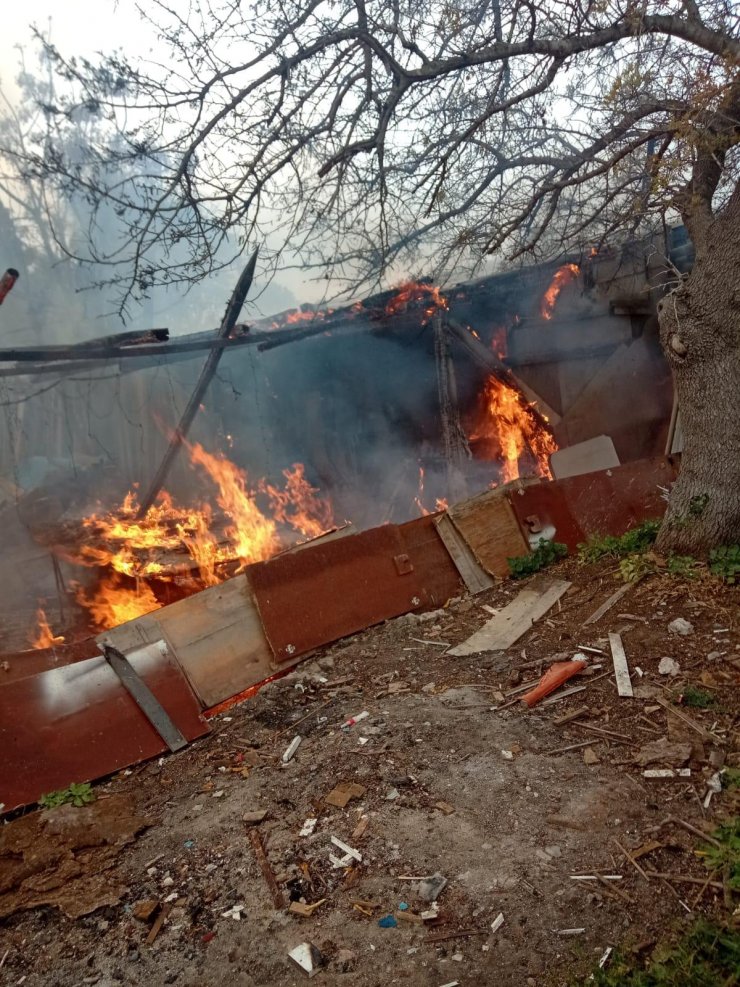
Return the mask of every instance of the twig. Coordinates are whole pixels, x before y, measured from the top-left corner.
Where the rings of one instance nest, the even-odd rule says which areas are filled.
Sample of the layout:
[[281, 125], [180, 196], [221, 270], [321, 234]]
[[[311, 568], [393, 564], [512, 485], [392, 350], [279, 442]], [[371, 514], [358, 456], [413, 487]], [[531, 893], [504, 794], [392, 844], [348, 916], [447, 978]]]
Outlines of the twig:
[[716, 871], [711, 871], [706, 881], [702, 886], [696, 897], [691, 905], [693, 911], [699, 904], [706, 890], [709, 886], [712, 879], [716, 874]]
[[645, 871], [637, 862], [625, 847], [622, 846], [616, 838], [612, 838], [615, 844], [626, 858], [636, 869], [642, 876], [645, 880], [649, 882], [649, 879]]
[[712, 887], [723, 891], [724, 887], [723, 882], [711, 881], [706, 885], [703, 878], [697, 878], [690, 876], [676, 875], [653, 871], [645, 871], [648, 876], [675, 883], [697, 884]]
[[455, 932], [445, 933], [429, 936], [424, 941], [425, 944], [431, 944], [457, 938], [463, 938], [489, 934], [487, 929], [478, 930], [474, 929], [468, 929]]
[[609, 891], [611, 893], [621, 899], [627, 904], [632, 905], [633, 901], [627, 894], [614, 885], [609, 883], [603, 876], [597, 874], [596, 876], [599, 882], [605, 886]]
[[152, 927], [146, 939], [146, 945], [152, 945], [157, 937], [174, 905], [174, 902], [167, 902], [162, 906], [161, 910]]
[[585, 724], [578, 722], [574, 722], [572, 725], [576, 727], [590, 731], [603, 736], [619, 740], [631, 746], [638, 746], [626, 736], [615, 732], [594, 726], [591, 724]]
[[659, 828], [672, 823], [680, 826], [703, 840], [712, 844], [718, 848], [722, 847], [720, 842], [713, 837], [705, 833], [701, 830], [687, 822], [674, 816], [670, 816], [661, 822]]
[[317, 707], [312, 708], [309, 712], [299, 719], [274, 735], [275, 739], [288, 732], [293, 731], [296, 726], [303, 722], [314, 714], [320, 711], [335, 701], [335, 697], [331, 698]]
[[257, 829], [250, 829], [248, 835], [265, 881], [268, 885], [275, 908], [280, 911], [284, 909], [285, 905], [282, 892], [278, 885], [274, 874], [267, 858], [265, 850], [259, 833]]

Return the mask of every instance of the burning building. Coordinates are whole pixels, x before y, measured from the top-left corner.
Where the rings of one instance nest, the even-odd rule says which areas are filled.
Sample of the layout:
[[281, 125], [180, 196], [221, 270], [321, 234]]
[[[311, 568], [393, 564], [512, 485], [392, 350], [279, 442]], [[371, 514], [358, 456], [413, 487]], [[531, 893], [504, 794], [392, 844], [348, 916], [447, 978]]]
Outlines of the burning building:
[[[18, 532], [9, 560], [25, 560], [17, 600], [9, 600], [3, 628], [7, 647], [40, 646], [109, 628], [234, 575], [243, 568], [349, 521], [358, 530], [428, 514], [470, 493], [523, 477], [551, 478], [553, 453], [606, 435], [620, 463], [663, 452], [671, 406], [670, 374], [658, 346], [654, 305], [662, 274], [641, 245], [616, 252], [593, 249], [560, 263], [513, 271], [444, 289], [424, 281], [412, 281], [348, 307], [318, 311], [309, 306], [258, 321], [238, 334], [211, 382], [188, 440], [157, 501], [143, 513], [138, 506], [195, 383], [204, 351], [179, 352], [176, 345], [159, 343], [155, 355], [144, 345], [135, 359], [86, 361], [84, 347], [56, 369], [56, 385], [7, 413], [0, 448], [4, 461], [6, 522]], [[212, 336], [199, 334], [205, 348]]]

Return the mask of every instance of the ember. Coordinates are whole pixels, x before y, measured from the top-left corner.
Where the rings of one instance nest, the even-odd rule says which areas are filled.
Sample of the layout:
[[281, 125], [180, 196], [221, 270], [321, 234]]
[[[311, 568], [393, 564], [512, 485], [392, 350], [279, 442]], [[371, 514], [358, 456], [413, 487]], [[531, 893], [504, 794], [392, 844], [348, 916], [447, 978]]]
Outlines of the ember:
[[568, 284], [577, 279], [580, 273], [580, 267], [574, 263], [568, 263], [561, 266], [555, 273], [550, 284], [544, 294], [540, 309], [540, 313], [543, 318], [547, 320], [552, 320], [554, 308], [558, 297], [563, 288]]
[[479, 459], [502, 460], [501, 482], [506, 483], [521, 476], [522, 461], [527, 462], [531, 472], [540, 477], [551, 478], [548, 456], [557, 449], [557, 445], [545, 420], [517, 389], [489, 375], [480, 394], [476, 425], [469, 439]]

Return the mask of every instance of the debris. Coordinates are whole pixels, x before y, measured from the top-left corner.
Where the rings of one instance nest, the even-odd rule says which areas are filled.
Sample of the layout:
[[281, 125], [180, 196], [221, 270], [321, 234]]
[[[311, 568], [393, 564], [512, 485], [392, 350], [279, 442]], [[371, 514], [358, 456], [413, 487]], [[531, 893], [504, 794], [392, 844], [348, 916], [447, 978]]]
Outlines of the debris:
[[421, 881], [419, 888], [419, 895], [423, 901], [430, 903], [435, 902], [448, 883], [446, 879], [439, 873], [432, 874], [432, 876]]
[[302, 741], [302, 737], [300, 735], [296, 735], [282, 756], [283, 763], [287, 763], [292, 759], [296, 752]]
[[268, 860], [262, 840], [258, 829], [250, 829], [248, 833], [256, 858], [262, 872], [265, 881], [270, 891], [274, 906], [276, 910], [283, 910], [285, 906], [283, 895]]
[[0, 919], [26, 909], [46, 905], [59, 908], [68, 918], [78, 918], [104, 906], [117, 904], [126, 888], [109, 874], [123, 847], [132, 842], [137, 834], [153, 824], [153, 820], [137, 814], [128, 796], [114, 795], [81, 807], [65, 804], [48, 810], [31, 812], [0, 827], [0, 865], [3, 875], [0, 885]]
[[455, 981], [449, 982], [445, 984], [441, 985], [441, 987], [460, 987], [460, 982], [456, 980]]
[[582, 671], [586, 666], [586, 662], [582, 660], [571, 660], [573, 661], [555, 662], [544, 674], [536, 687], [522, 696], [521, 700], [530, 708], [565, 682]]
[[660, 696], [656, 694], [655, 701], [665, 708], [676, 717], [681, 720], [689, 726], [706, 740], [712, 740], [722, 744], [723, 742], [721, 738], [697, 724], [692, 718]]
[[608, 961], [610, 956], [613, 951], [613, 947], [607, 947], [599, 960], [598, 965], [599, 969], [603, 969]]
[[303, 942], [288, 952], [288, 956], [292, 960], [311, 978], [317, 973], [324, 962], [324, 958], [316, 946], [309, 942]]
[[622, 734], [609, 730], [603, 728], [597, 727], [590, 723], [586, 724], [578, 722], [574, 722], [573, 725], [578, 728], [587, 730], [596, 734], [614, 739], [616, 739], [631, 745], [636, 746], [630, 739], [630, 738]]
[[584, 691], [586, 690], [586, 685], [582, 686], [576, 686], [563, 690], [555, 695], [548, 698], [542, 701], [541, 706], [545, 707], [559, 702], [566, 698]]
[[400, 794], [396, 788], [391, 788], [388, 792], [385, 797], [387, 801], [393, 801], [397, 799]]
[[397, 920], [394, 916], [389, 914], [378, 920], [378, 926], [382, 928], [396, 928], [398, 924]]
[[683, 636], [687, 636], [693, 633], [694, 629], [693, 625], [688, 621], [681, 617], [676, 618], [668, 624], [668, 630], [672, 633]]
[[474, 936], [489, 935], [489, 929], [464, 929], [454, 932], [433, 934], [429, 936], [424, 940], [425, 944], [432, 944], [444, 941], [461, 938], [466, 938]]
[[499, 928], [503, 925], [504, 921], [504, 917], [503, 913], [499, 913], [498, 915], [491, 924], [491, 932], [493, 933], [497, 932]]
[[594, 647], [589, 647], [578, 644], [577, 646], [580, 651], [592, 654], [600, 655], [604, 655], [607, 653], [602, 649]]
[[288, 909], [290, 913], [296, 914], [302, 917], [311, 917], [313, 913], [328, 899], [324, 898], [316, 902], [308, 904], [298, 901], [291, 902]]
[[562, 747], [549, 750], [544, 752], [548, 755], [555, 755], [564, 753], [590, 746], [591, 744], [600, 742], [597, 740], [589, 740], [580, 742]]
[[501, 753], [503, 757], [507, 760], [513, 761], [514, 757], [514, 755], [512, 751], [508, 750], [501, 750]]
[[460, 657], [485, 651], [504, 651], [511, 647], [526, 631], [554, 605], [572, 584], [563, 580], [543, 581], [540, 588], [530, 587], [520, 592], [515, 599], [484, 624], [477, 632], [448, 652], [451, 656]]
[[160, 906], [160, 901], [157, 899], [146, 899], [135, 903], [132, 909], [132, 913], [135, 918], [143, 922], [149, 921]]
[[331, 842], [344, 852], [344, 857], [338, 858], [332, 853], [329, 854], [330, 861], [336, 869], [347, 867], [351, 865], [352, 861], [362, 862], [362, 855], [356, 850], [334, 836], [331, 836]]
[[570, 875], [570, 880], [596, 881], [605, 880], [617, 881], [623, 879], [623, 876], [618, 874], [608, 874], [604, 875], [598, 874], [582, 874], [578, 875]]
[[363, 836], [367, 829], [369, 824], [369, 816], [363, 815], [357, 824], [352, 834], [352, 839], [356, 841], [360, 839]]
[[581, 927], [577, 928], [573, 928], [553, 930], [553, 933], [566, 936], [575, 935], [581, 934], [585, 932], [585, 927]]
[[151, 946], [156, 939], [166, 921], [169, 914], [174, 906], [174, 902], [168, 902], [163, 905], [146, 939], [146, 945]]
[[660, 762], [675, 766], [684, 765], [690, 758], [692, 750], [691, 743], [671, 743], [665, 736], [641, 746], [636, 758], [638, 765], [645, 767], [656, 762]]
[[359, 722], [369, 717], [369, 711], [362, 711], [354, 716], [349, 718], [341, 724], [341, 729], [347, 729]]
[[717, 771], [707, 780], [707, 790], [703, 802], [703, 806], [705, 809], [709, 807], [713, 795], [721, 793], [722, 789], [722, 781], [721, 772]]
[[246, 909], [246, 905], [242, 903], [234, 905], [222, 913], [221, 912], [223, 918], [230, 918], [236, 921], [240, 921], [242, 913]]
[[562, 726], [590, 713], [589, 707], [581, 707], [577, 709], [557, 717], [552, 721], [555, 726]]
[[633, 693], [628, 664], [621, 637], [618, 633], [608, 633], [609, 641], [612, 655], [614, 670], [618, 693], [620, 697], [632, 697]]
[[583, 751], [583, 760], [586, 765], [595, 765], [600, 763], [600, 759], [594, 750], [589, 746]]
[[448, 803], [444, 801], [440, 801], [435, 803], [434, 807], [441, 811], [445, 815], [452, 815], [455, 811], [455, 807]]
[[643, 772], [643, 777], [653, 779], [673, 778], [675, 777], [686, 778], [691, 777], [691, 768], [679, 768], [677, 769], [648, 769]]
[[256, 810], [245, 812], [242, 817], [244, 823], [248, 825], [257, 825], [265, 820], [268, 814], [268, 809]]
[[614, 593], [592, 614], [583, 622], [583, 627], [596, 622], [617, 602], [629, 591], [633, 584], [627, 583]]
[[357, 954], [351, 950], [347, 949], [340, 949], [332, 961], [332, 966], [339, 973], [346, 973], [351, 972], [355, 969], [357, 962]]
[[366, 787], [362, 785], [345, 781], [340, 783], [330, 792], [325, 796], [324, 801], [326, 804], [341, 808], [345, 808], [350, 801], [355, 798], [360, 798], [366, 792]]
[[421, 920], [426, 923], [435, 921], [439, 916], [439, 907], [437, 902], [433, 902], [430, 908], [420, 913]]
[[664, 657], [660, 659], [658, 667], [659, 674], [664, 675], [677, 676], [680, 671], [680, 665], [676, 660], [670, 657]]
[[307, 837], [312, 835], [316, 827], [318, 820], [316, 817], [309, 817], [304, 822], [299, 834], [300, 837]]

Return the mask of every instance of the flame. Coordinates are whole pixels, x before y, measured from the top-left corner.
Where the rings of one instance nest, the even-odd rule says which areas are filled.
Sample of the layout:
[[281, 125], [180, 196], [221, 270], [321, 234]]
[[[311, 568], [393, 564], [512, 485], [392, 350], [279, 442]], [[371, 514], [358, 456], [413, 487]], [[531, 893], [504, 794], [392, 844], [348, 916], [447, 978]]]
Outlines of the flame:
[[491, 348], [499, 359], [504, 359], [507, 354], [507, 329], [505, 325], [494, 327], [492, 334], [491, 343]]
[[308, 538], [318, 537], [332, 527], [334, 522], [331, 504], [325, 499], [318, 496], [319, 490], [311, 486], [305, 478], [305, 470], [303, 464], [295, 463], [292, 468], [283, 470], [286, 483], [285, 491], [281, 491], [265, 482], [260, 487], [269, 495], [274, 519], [278, 522], [286, 524]]
[[434, 511], [427, 509], [423, 502], [425, 471], [423, 466], [419, 465], [419, 470], [418, 493], [414, 499], [414, 503], [418, 509], [422, 517], [447, 510], [448, 502], [446, 498], [437, 497], [435, 500], [435, 507]]
[[426, 302], [424, 309], [424, 315], [431, 316], [438, 310], [445, 310], [449, 308], [448, 302], [438, 286], [410, 280], [400, 285], [395, 289], [396, 293], [387, 303], [385, 307], [385, 315], [390, 316], [405, 312], [414, 302]]
[[319, 322], [324, 320], [333, 314], [334, 310], [330, 308], [325, 310], [319, 309], [315, 309], [310, 308], [292, 310], [281, 314], [272, 320], [270, 324], [271, 328], [278, 328], [303, 322]]
[[[332, 506], [306, 479], [304, 466], [298, 463], [283, 471], [284, 490], [260, 480], [252, 490], [246, 473], [222, 455], [210, 454], [199, 444], [184, 443], [192, 465], [203, 472], [216, 487], [215, 498], [225, 520], [216, 521], [209, 503], [196, 508], [177, 506], [170, 495], [164, 491], [142, 518], [138, 517], [139, 507], [135, 491], [129, 492], [119, 506], [110, 512], [94, 514], [84, 520], [85, 543], [67, 555], [72, 562], [104, 570], [93, 589], [77, 588], [76, 600], [89, 611], [96, 628], [109, 628], [161, 606], [146, 580], [174, 581], [191, 592], [217, 584], [233, 572], [235, 563], [241, 568], [250, 563], [265, 560], [284, 548], [280, 525], [298, 532], [305, 538], [317, 537], [333, 526]], [[192, 561], [190, 568], [181, 561], [184, 552]], [[258, 495], [265, 503], [263, 509], [258, 502]]]
[[30, 640], [32, 649], [39, 649], [51, 647], [55, 645], [64, 643], [65, 639], [63, 636], [55, 636], [52, 631], [43, 608], [40, 605], [36, 613], [37, 628], [35, 634], [31, 635]]
[[480, 396], [476, 428], [470, 436], [470, 442], [477, 444], [476, 453], [479, 458], [502, 461], [501, 482], [508, 482], [519, 477], [524, 460], [529, 460], [536, 475], [546, 478], [551, 478], [548, 455], [557, 450], [557, 445], [544, 419], [516, 388], [490, 375], [486, 381]]
[[555, 304], [560, 293], [565, 286], [576, 279], [580, 273], [580, 267], [574, 263], [568, 263], [561, 266], [555, 273], [550, 284], [544, 294], [540, 308], [541, 317], [547, 320], [551, 320], [553, 315]]
[[137, 586], [133, 588], [126, 585], [120, 575], [114, 572], [105, 575], [93, 590], [87, 591], [84, 587], [77, 585], [74, 599], [88, 611], [94, 624], [100, 630], [111, 628], [157, 609], [161, 606], [150, 587], [146, 583], [139, 581]]

